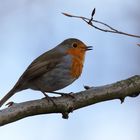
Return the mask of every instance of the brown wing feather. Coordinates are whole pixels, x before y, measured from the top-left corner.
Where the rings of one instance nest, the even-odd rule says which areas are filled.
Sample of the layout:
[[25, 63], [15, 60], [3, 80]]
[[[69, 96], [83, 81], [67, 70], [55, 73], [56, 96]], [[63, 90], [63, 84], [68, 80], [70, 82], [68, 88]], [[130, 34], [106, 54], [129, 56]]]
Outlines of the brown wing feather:
[[22, 87], [22, 85], [28, 81], [29, 80], [30, 80], [34, 79], [46, 73], [47, 72], [52, 70], [62, 59], [65, 54], [58, 52], [54, 50], [55, 48], [43, 54], [37, 58], [30, 64], [26, 70], [19, 79], [15, 86], [13, 87], [17, 89], [18, 88]]
[[31, 66], [28, 68], [27, 69], [23, 74], [21, 77], [23, 80], [28, 80], [26, 81], [31, 80], [40, 76], [44, 74], [44, 73], [48, 73], [46, 72], [53, 70], [51, 69], [55, 68], [55, 66], [60, 62], [58, 60], [54, 60], [52, 61], [48, 61], [50, 62], [46, 61], [37, 63], [36, 64]]

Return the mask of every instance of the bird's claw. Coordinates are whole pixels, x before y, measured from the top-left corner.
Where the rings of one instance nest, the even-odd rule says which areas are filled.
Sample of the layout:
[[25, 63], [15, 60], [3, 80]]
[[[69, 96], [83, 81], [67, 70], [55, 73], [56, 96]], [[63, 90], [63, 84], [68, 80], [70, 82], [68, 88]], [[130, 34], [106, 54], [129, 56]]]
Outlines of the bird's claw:
[[91, 88], [90, 86], [84, 85], [84, 88], [87, 90]]
[[11, 101], [10, 103], [9, 101], [6, 105], [6, 106], [11, 107], [14, 103], [15, 105], [15, 103]]
[[67, 94], [65, 93], [63, 93], [62, 96], [69, 97], [74, 99], [75, 97], [73, 92], [71, 92]]

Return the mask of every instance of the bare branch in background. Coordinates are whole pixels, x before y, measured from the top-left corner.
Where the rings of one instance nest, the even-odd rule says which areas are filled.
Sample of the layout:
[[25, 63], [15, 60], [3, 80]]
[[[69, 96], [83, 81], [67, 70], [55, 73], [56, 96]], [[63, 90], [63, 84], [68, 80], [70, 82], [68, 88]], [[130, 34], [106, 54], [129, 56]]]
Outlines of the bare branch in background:
[[[65, 13], [61, 13], [64, 15], [70, 17], [81, 19], [89, 25], [95, 28], [96, 29], [101, 30], [99, 31], [114, 33], [128, 36], [138, 38], [140, 38], [140, 36], [139, 35], [131, 34], [124, 32], [118, 30], [103, 22], [96, 20], [93, 19], [93, 17], [95, 13], [95, 8], [94, 8], [91, 14], [91, 18], [87, 18], [82, 16], [76, 16], [71, 14]], [[94, 23], [97, 23], [99, 25], [103, 25], [106, 29], [96, 26]]]

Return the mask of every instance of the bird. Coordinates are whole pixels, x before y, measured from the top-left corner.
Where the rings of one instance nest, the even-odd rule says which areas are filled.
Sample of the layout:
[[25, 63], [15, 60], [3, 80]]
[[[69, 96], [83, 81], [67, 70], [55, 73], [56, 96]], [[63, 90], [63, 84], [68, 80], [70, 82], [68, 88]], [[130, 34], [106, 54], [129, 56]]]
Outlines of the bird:
[[47, 93], [54, 93], [58, 94], [63, 95], [63, 94], [55, 92], [56, 91], [64, 88], [73, 83], [75, 80], [79, 78], [82, 72], [83, 67], [85, 58], [86, 51], [92, 50], [92, 46], [88, 46], [84, 44], [81, 40], [74, 38], [68, 38], [62, 42], [52, 49], [44, 53], [35, 59], [27, 68], [23, 73], [11, 90], [0, 100], [0, 107], [11, 97], [16, 93], [21, 91], [24, 90], [29, 89], [41, 91], [43, 94], [47, 96], [46, 92]]

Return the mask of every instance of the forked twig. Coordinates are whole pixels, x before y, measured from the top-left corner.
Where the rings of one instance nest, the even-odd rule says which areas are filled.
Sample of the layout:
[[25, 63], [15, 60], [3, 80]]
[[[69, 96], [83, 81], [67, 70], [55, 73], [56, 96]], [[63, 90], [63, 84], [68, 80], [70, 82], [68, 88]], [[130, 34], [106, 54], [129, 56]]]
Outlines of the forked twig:
[[[100, 31], [113, 33], [120, 34], [132, 37], [139, 38], [140, 38], [140, 36], [139, 35], [131, 34], [124, 32], [118, 30], [103, 22], [96, 20], [93, 19], [93, 17], [95, 13], [95, 8], [94, 8], [91, 14], [91, 18], [87, 18], [82, 16], [77, 16], [66, 13], [61, 13], [64, 15], [70, 17], [81, 19], [88, 24], [96, 29], [100, 30]], [[92, 23], [96, 23], [104, 26], [105, 27], [109, 28], [107, 29], [101, 28], [97, 26], [96, 26]]]

